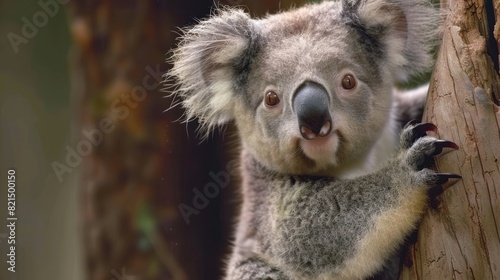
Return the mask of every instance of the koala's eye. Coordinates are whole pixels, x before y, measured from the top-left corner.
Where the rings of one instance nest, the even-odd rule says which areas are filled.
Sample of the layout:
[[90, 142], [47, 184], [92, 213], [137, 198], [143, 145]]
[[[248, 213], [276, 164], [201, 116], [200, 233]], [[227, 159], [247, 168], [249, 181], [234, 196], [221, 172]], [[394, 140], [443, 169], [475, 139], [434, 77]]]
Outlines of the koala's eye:
[[342, 87], [343, 88], [347, 90], [353, 89], [356, 85], [356, 81], [355, 77], [351, 74], [346, 74], [342, 79], [341, 83]]
[[265, 100], [265, 104], [270, 107], [276, 106], [280, 101], [280, 100], [277, 94], [273, 91], [269, 91], [267, 92], [266, 93], [264, 99]]

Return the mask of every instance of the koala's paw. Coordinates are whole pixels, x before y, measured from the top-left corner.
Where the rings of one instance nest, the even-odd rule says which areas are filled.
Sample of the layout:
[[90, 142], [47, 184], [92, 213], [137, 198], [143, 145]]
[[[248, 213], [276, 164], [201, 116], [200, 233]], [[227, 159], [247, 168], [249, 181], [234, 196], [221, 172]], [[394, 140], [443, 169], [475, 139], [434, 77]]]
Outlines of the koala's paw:
[[432, 165], [433, 157], [440, 154], [444, 148], [448, 148], [456, 150], [460, 148], [456, 144], [450, 141], [442, 140], [427, 136], [427, 131], [436, 131], [437, 129], [435, 125], [431, 123], [417, 123], [413, 121], [407, 124], [403, 129], [400, 139], [400, 143], [403, 163], [412, 170], [417, 172], [417, 180], [422, 182], [429, 186], [445, 184], [450, 178], [461, 178], [460, 175], [449, 173], [437, 173], [427, 168]]

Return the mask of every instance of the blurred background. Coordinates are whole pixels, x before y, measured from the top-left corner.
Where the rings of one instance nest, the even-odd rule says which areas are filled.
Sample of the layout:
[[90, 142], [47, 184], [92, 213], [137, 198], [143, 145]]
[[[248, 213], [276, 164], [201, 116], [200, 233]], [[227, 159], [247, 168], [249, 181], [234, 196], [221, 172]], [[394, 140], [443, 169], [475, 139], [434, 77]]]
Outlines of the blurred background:
[[[2, 188], [0, 192], [0, 279], [91, 279], [95, 280], [184, 279], [220, 279], [224, 260], [228, 250], [235, 210], [238, 204], [237, 144], [233, 129], [229, 127], [224, 135], [218, 131], [202, 143], [196, 133], [196, 122], [185, 124], [179, 121], [183, 113], [179, 107], [165, 112], [172, 102], [162, 90], [161, 77], [169, 67], [165, 60], [169, 51], [175, 46], [180, 27], [188, 26], [209, 15], [216, 5], [240, 6], [255, 17], [305, 4], [306, 0], [102, 0], [98, 1], [60, 0], [16, 1], [0, 0], [0, 104]], [[7, 187], [7, 172], [14, 168], [16, 176], [16, 273], [8, 271]]]

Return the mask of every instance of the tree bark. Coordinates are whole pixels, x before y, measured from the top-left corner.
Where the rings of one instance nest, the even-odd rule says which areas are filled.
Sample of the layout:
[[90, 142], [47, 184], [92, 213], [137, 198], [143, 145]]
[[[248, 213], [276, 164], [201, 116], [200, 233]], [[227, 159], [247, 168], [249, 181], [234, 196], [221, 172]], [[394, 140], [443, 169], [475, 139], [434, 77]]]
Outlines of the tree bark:
[[451, 10], [444, 27], [443, 41], [438, 56], [436, 67], [431, 79], [430, 90], [423, 121], [435, 123], [439, 129], [438, 138], [454, 141], [460, 146], [460, 150], [439, 156], [436, 160], [436, 166], [439, 171], [459, 174], [464, 178], [447, 189], [431, 203], [431, 207], [423, 219], [419, 227], [416, 244], [410, 246], [400, 277], [404, 279], [500, 279], [500, 111], [498, 106], [500, 98], [500, 82], [498, 69], [500, 37], [500, 24], [497, 19], [500, 14], [500, 0], [450, 0], [448, 4]]

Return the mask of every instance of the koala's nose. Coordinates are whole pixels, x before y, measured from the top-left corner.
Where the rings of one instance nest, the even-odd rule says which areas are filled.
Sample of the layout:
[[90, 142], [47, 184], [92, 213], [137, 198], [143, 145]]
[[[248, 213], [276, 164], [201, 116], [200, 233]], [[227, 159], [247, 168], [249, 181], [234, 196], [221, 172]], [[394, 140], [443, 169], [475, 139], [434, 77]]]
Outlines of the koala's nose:
[[308, 140], [311, 140], [319, 136], [322, 137], [329, 135], [332, 129], [332, 119], [329, 110], [329, 98], [326, 89], [317, 83], [310, 82], [306, 82], [299, 87], [295, 93], [293, 100], [293, 107], [298, 119], [299, 126], [302, 137]]

